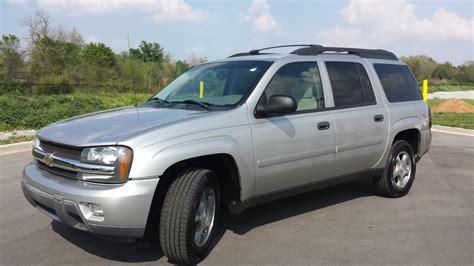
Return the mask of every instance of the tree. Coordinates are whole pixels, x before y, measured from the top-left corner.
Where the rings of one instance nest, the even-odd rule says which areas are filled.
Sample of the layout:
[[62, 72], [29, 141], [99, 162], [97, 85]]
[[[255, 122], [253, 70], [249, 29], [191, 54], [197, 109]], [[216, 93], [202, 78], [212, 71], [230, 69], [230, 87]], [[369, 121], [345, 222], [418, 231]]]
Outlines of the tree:
[[73, 43], [61, 40], [52, 39], [48, 37], [44, 37], [36, 40], [31, 44], [33, 45], [32, 50], [31, 69], [35, 76], [40, 75], [53, 73], [56, 74], [61, 74], [67, 66], [78, 64], [80, 61], [80, 54], [81, 47]]
[[130, 56], [135, 59], [142, 60], [140, 61], [147, 62], [153, 62], [162, 63], [164, 58], [164, 54], [163, 49], [158, 43], [149, 43], [143, 40], [137, 49], [133, 48], [129, 49]]
[[4, 79], [12, 81], [18, 78], [20, 72], [24, 64], [23, 57], [23, 53], [20, 49], [20, 41], [18, 37], [14, 35], [10, 34], [8, 35], [3, 35], [0, 41], [0, 70]]
[[186, 62], [190, 67], [195, 65], [200, 64], [207, 61], [207, 59], [206, 57], [202, 57], [198, 56], [193, 53], [187, 58]]
[[190, 67], [188, 63], [185, 61], [177, 60], [171, 67], [170, 73], [171, 75], [170, 79], [174, 79], [186, 71]]
[[55, 38], [54, 31], [51, 26], [51, 20], [48, 14], [41, 10], [37, 10], [33, 16], [29, 16], [24, 18], [21, 23], [23, 26], [27, 27], [29, 35], [28, 37], [28, 41], [33, 42], [43, 38]]
[[47, 38], [55, 40], [61, 40], [66, 42], [70, 42], [78, 46], [83, 46], [84, 42], [82, 36], [74, 26], [71, 32], [66, 30], [60, 25], [54, 25], [48, 14], [42, 10], [37, 10], [33, 16], [29, 16], [24, 18], [20, 23], [28, 29], [28, 40], [30, 44], [36, 42], [41, 39]]
[[433, 74], [435, 78], [437, 78], [443, 80], [454, 80], [457, 72], [456, 69], [451, 63], [447, 62], [438, 65]]
[[466, 62], [457, 68], [458, 72], [457, 79], [458, 80], [463, 83], [465, 83], [474, 84], [474, 61], [468, 61]]
[[84, 47], [81, 54], [83, 59], [87, 63], [96, 65], [102, 67], [113, 67], [115, 64], [115, 55], [111, 48], [102, 43], [90, 43]]
[[431, 79], [433, 76], [435, 70], [438, 66], [438, 63], [430, 57], [423, 55], [414, 55], [416, 56], [402, 57], [401, 56], [401, 60], [405, 62], [409, 67], [412, 71], [418, 81], [420, 82], [425, 79]]

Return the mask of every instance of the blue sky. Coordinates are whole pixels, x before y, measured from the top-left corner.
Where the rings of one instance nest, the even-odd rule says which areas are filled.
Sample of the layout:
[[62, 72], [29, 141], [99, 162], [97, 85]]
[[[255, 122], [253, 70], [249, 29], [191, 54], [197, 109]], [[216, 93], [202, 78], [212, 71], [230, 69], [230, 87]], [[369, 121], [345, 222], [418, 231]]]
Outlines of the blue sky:
[[474, 59], [474, 1], [466, 0], [443, 1], [431, 0], [414, 1], [398, 0], [350, 0], [346, 1], [314, 0], [247, 0], [243, 1], [205, 0], [11, 0], [1, 0], [1, 34], [13, 33], [21, 37], [26, 37], [26, 29], [18, 23], [24, 17], [33, 14], [38, 8], [46, 11], [55, 23], [63, 25], [66, 29], [77, 28], [86, 41], [103, 42], [118, 52], [128, 49], [127, 34], [129, 37], [131, 46], [136, 47], [141, 40], [160, 43], [171, 55], [174, 59], [186, 59], [192, 54], [206, 57], [211, 60], [224, 57], [236, 52], [272, 45], [295, 43], [314, 43], [335, 46], [347, 46], [373, 48], [381, 48], [393, 51], [398, 55], [425, 54], [439, 61], [448, 61], [458, 64]]

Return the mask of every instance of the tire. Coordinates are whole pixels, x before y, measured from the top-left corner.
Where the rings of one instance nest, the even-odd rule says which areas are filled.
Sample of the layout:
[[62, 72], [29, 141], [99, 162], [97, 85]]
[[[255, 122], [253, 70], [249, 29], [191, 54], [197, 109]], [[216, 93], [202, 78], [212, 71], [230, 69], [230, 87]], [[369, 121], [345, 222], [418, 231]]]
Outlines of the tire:
[[376, 189], [383, 196], [395, 198], [405, 196], [409, 191], [414, 181], [416, 172], [416, 164], [413, 149], [407, 141], [399, 140], [393, 144], [383, 173], [381, 177], [375, 179]]
[[[160, 244], [163, 252], [173, 263], [184, 264], [196, 264], [203, 260], [210, 252], [212, 248], [211, 244], [216, 235], [219, 213], [219, 188], [215, 174], [210, 170], [195, 168], [190, 168], [181, 172], [169, 188], [165, 197], [161, 213], [160, 226], [159, 230], [160, 234]], [[212, 201], [214, 201], [214, 215], [212, 215]], [[208, 224], [210, 224], [210, 228], [206, 231]], [[203, 202], [202, 199], [208, 199]]]

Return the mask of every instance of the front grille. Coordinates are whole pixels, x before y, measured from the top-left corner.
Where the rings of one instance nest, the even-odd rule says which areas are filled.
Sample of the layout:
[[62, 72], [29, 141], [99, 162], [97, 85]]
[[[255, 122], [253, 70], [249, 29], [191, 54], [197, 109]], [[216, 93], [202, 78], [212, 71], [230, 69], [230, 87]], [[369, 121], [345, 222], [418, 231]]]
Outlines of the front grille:
[[67, 170], [55, 167], [49, 166], [42, 162], [41, 161], [37, 161], [38, 166], [39, 168], [47, 171], [53, 174], [68, 178], [69, 179], [73, 179], [77, 180], [78, 178], [78, 173], [74, 171]]
[[45, 151], [49, 153], [54, 153], [59, 156], [68, 158], [73, 159], [80, 160], [82, 149], [82, 148], [75, 147], [63, 145], [51, 142], [45, 141], [40, 141], [40, 147]]

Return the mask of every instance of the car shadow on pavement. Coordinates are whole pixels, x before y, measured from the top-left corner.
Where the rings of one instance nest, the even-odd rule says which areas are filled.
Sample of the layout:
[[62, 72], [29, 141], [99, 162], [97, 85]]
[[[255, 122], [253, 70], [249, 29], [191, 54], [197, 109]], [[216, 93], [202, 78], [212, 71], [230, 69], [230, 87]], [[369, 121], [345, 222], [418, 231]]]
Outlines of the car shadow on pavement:
[[243, 235], [255, 228], [291, 217], [325, 208], [326, 207], [355, 199], [374, 195], [374, 191], [372, 182], [372, 178], [365, 178], [360, 180], [302, 194], [261, 205], [255, 206], [248, 209], [239, 215], [226, 215], [225, 223], [228, 230], [240, 235]]
[[87, 252], [105, 259], [121, 262], [150, 262], [159, 260], [163, 255], [159, 246], [158, 241], [154, 242], [144, 242], [138, 241], [127, 243], [119, 242], [112, 240], [99, 237], [92, 234], [75, 229], [56, 221], [51, 221], [52, 230], [68, 241]]
[[[250, 208], [240, 215], [232, 215], [227, 212], [222, 213], [222, 222], [216, 237], [211, 245], [215, 247], [228, 229], [236, 234], [243, 235], [258, 227], [291, 217], [355, 199], [374, 195], [371, 183], [371, 179], [366, 179], [310, 192], [261, 205]], [[121, 262], [151, 262], [156, 261], [163, 257], [158, 241], [151, 242], [139, 241], [128, 243], [122, 243], [107, 239], [101, 238], [97, 236], [71, 228], [58, 222], [54, 221], [51, 224], [54, 231], [65, 239], [87, 252], [105, 259]]]

